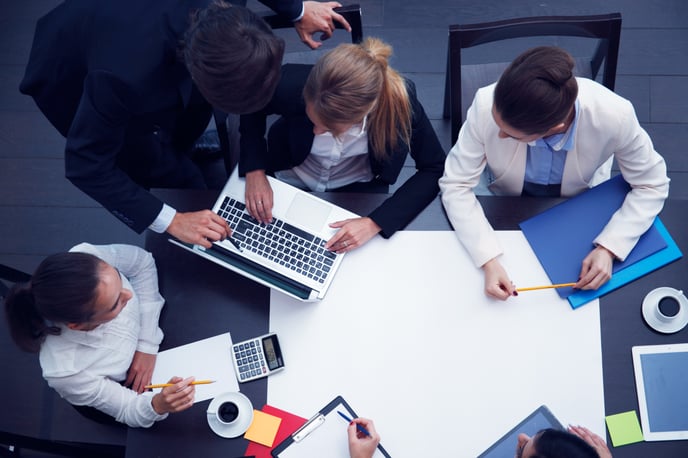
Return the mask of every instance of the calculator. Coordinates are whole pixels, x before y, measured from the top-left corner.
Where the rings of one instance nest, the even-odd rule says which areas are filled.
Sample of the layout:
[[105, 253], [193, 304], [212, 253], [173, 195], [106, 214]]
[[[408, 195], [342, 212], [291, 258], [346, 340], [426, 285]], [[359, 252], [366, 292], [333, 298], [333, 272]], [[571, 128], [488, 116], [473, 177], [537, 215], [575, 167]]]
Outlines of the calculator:
[[278, 339], [274, 332], [233, 344], [232, 349], [232, 358], [236, 372], [237, 378], [239, 382], [246, 382], [267, 376], [284, 368], [284, 363]]

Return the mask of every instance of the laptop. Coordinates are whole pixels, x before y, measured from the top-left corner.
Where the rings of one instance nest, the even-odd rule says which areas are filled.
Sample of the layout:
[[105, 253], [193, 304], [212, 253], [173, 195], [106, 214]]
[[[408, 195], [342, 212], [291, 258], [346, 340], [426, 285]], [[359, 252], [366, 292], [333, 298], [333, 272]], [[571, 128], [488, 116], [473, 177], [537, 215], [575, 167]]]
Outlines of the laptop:
[[324, 244], [338, 231], [329, 227], [332, 222], [359, 216], [351, 212], [276, 179], [267, 177], [274, 193], [273, 222], [269, 224], [261, 224], [249, 215], [244, 203], [245, 179], [239, 177], [236, 166], [211, 210], [226, 219], [233, 232], [230, 239], [213, 243], [211, 248], [188, 244], [172, 238], [171, 242], [209, 260], [271, 288], [303, 301], [315, 301], [323, 299], [342, 261], [344, 254], [338, 254], [324, 249]]

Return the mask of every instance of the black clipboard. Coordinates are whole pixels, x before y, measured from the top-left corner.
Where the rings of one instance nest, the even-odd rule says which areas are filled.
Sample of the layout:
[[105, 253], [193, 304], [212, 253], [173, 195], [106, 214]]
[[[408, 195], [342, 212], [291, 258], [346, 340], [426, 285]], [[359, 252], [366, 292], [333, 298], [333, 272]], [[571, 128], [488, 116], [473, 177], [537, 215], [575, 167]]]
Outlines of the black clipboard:
[[[300, 456], [299, 450], [307, 444], [313, 444], [317, 442], [315, 438], [321, 441], [327, 441], [330, 434], [335, 434], [332, 441], [334, 447], [339, 442], [347, 443], [347, 436], [346, 431], [347, 423], [337, 413], [337, 409], [351, 418], [357, 418], [357, 415], [340, 394], [307, 421], [304, 425], [274, 448], [271, 452], [273, 458], [286, 458]], [[380, 443], [374, 456], [381, 456], [387, 458], [392, 458]], [[346, 452], [348, 457], [348, 448], [344, 448]], [[319, 453], [322, 454], [322, 448]]]

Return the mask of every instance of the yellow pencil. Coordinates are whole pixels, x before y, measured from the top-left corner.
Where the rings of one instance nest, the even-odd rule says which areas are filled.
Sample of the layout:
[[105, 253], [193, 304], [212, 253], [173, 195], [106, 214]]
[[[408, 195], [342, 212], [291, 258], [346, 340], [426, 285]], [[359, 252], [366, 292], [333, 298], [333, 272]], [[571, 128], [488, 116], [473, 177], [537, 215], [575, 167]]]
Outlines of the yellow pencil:
[[[165, 383], [161, 384], [154, 384], [145, 386], [146, 389], [150, 389], [163, 388], [171, 386], [175, 385], [174, 384], [168, 383]], [[213, 380], [196, 380], [192, 382], [191, 381], [191, 385], [210, 384], [216, 382]]]
[[569, 287], [573, 286], [577, 283], [562, 283], [564, 284], [559, 284], [547, 285], [531, 287], [521, 288], [517, 288], [516, 291], [520, 292], [524, 291], [528, 291], [546, 289], [554, 288]]

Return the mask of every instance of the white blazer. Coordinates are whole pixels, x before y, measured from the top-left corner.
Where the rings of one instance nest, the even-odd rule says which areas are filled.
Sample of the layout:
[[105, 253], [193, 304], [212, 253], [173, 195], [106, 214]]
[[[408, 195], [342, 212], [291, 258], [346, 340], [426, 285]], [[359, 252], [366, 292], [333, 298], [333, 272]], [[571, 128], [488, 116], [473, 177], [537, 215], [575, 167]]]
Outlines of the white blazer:
[[[609, 178], [611, 165], [610, 157], [614, 157], [624, 178], [632, 187], [623, 204], [593, 242], [607, 248], [623, 261], [641, 236], [649, 227], [668, 196], [669, 184], [664, 159], [655, 151], [651, 139], [639, 123], [631, 103], [599, 84], [589, 79], [577, 78], [579, 110], [573, 148], [567, 153], [561, 185], [561, 196], [573, 196]], [[492, 116], [493, 95], [495, 84], [478, 90], [459, 134], [458, 140], [448, 154], [443, 177], [439, 181], [443, 203], [457, 236], [478, 267], [504, 252], [473, 191], [487, 164], [495, 179], [488, 187], [495, 195], [520, 195], [523, 189], [527, 154], [527, 144], [510, 138], [498, 138], [499, 129]]]

